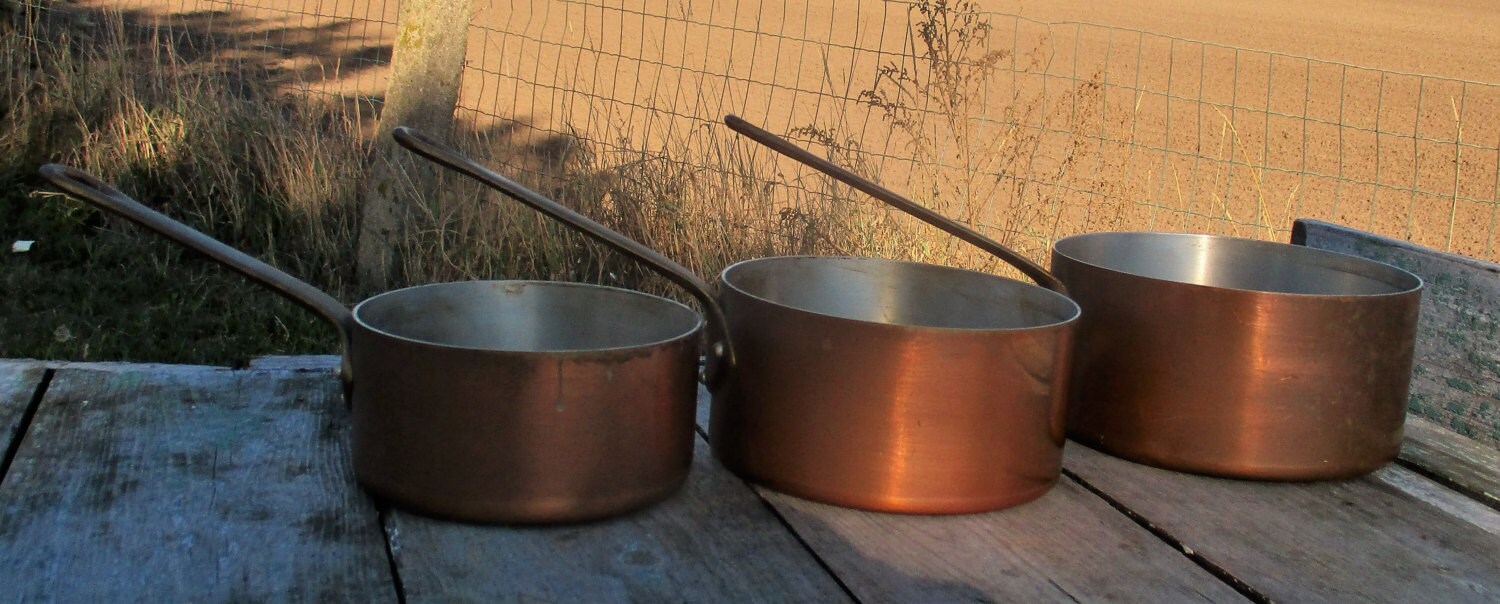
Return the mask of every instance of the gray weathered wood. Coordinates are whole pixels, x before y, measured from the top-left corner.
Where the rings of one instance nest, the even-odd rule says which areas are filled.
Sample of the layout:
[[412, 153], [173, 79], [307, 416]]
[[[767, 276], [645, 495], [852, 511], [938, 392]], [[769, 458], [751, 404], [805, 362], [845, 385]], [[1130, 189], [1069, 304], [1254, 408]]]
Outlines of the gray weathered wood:
[[1405, 438], [1401, 452], [1401, 459], [1446, 482], [1490, 506], [1500, 509], [1500, 452], [1461, 437], [1433, 422], [1409, 416], [1405, 428]]
[[250, 369], [271, 370], [287, 370], [337, 373], [340, 367], [341, 357], [337, 355], [301, 355], [297, 356], [270, 356], [260, 357], [250, 360], [249, 365]]
[[903, 516], [856, 511], [816, 503], [763, 489], [763, 494], [862, 602], [1204, 601], [1218, 602], [1245, 601], [1238, 593], [1066, 477], [1043, 498], [1022, 506], [990, 514], [951, 516]]
[[1371, 474], [1371, 478], [1394, 487], [1407, 494], [1477, 528], [1493, 535], [1500, 536], [1500, 511], [1488, 506], [1476, 499], [1454, 490], [1427, 477], [1399, 464], [1391, 464]]
[[1500, 598], [1500, 538], [1376, 478], [1317, 483], [1273, 483], [1216, 479], [1161, 470], [1116, 459], [1072, 443], [1067, 452], [1066, 467], [1204, 558], [1273, 600], [1360, 602], [1493, 602]]
[[634, 514], [584, 525], [516, 527], [476, 526], [439, 521], [393, 509], [388, 516], [387, 530], [408, 601], [541, 602], [827, 602], [848, 601], [838, 585], [745, 485], [712, 460], [706, 445], [699, 439], [691, 475], [683, 490], [668, 500]]
[[67, 365], [56, 372], [0, 492], [0, 579], [5, 598], [20, 601], [390, 601], [396, 597], [376, 509], [354, 483], [350, 467], [347, 420], [336, 379], [328, 375], [173, 366]]
[[[1245, 601], [1242, 596], [1065, 476], [1048, 494], [1031, 503], [995, 513], [953, 516], [918, 516], [872, 513], [820, 504], [757, 487], [758, 492], [772, 505], [861, 602], [1011, 602], [1119, 600], [1124, 601]], [[710, 403], [706, 393], [700, 393], [699, 425], [706, 430]]]
[[39, 387], [45, 372], [45, 367], [35, 361], [0, 361], [0, 455], [9, 450], [13, 438], [19, 436], [20, 424], [37, 388]]
[[1493, 448], [1500, 449], [1500, 265], [1447, 253], [1319, 221], [1299, 220], [1294, 225], [1293, 243], [1360, 256], [1400, 267], [1421, 277], [1426, 284], [1418, 329], [1410, 406], [1412, 411]]

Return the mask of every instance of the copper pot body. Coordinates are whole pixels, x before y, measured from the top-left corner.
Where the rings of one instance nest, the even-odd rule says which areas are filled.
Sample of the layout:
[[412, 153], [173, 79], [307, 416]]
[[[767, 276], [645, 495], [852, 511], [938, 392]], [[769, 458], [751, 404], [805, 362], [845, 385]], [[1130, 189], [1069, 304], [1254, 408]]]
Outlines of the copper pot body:
[[1065, 392], [1072, 329], [1079, 310], [1067, 297], [1039, 287], [991, 275], [933, 265], [873, 259], [825, 257], [777, 257], [741, 262], [723, 271], [719, 297], [737, 353], [735, 369], [714, 396], [709, 433], [715, 454], [730, 470], [778, 490], [817, 501], [876, 511], [943, 514], [994, 510], [1030, 501], [1047, 491], [1058, 479], [1064, 442]]
[[1061, 239], [1053, 247], [1052, 268], [1082, 309], [1072, 375], [1068, 433], [1074, 439], [1123, 458], [1174, 470], [1229, 477], [1288, 480], [1332, 479], [1364, 474], [1391, 462], [1399, 452], [1406, 410], [1422, 281], [1413, 274], [1375, 261], [1297, 246], [1216, 236], [1160, 233], [1094, 233]]
[[437, 516], [492, 522], [561, 522], [594, 519], [633, 510], [669, 496], [683, 484], [691, 464], [697, 387], [698, 345], [703, 320], [690, 308], [663, 298], [615, 288], [554, 282], [482, 281], [423, 286], [380, 294], [356, 306], [349, 353], [352, 372], [352, 450], [355, 475], [364, 488], [401, 506]]
[[354, 475], [365, 488], [402, 506], [438, 516], [482, 522], [560, 522], [592, 519], [628, 511], [664, 498], [682, 485], [690, 468], [693, 449], [699, 343], [706, 321], [690, 308], [665, 298], [602, 286], [536, 281], [473, 281], [421, 286], [379, 294], [350, 309], [312, 286], [140, 204], [108, 184], [76, 169], [48, 164], [41, 173], [70, 193], [197, 251], [321, 315], [338, 330], [345, 349], [343, 376], [352, 409]]
[[717, 384], [733, 362], [732, 347], [722, 338], [726, 327], [706, 283], [676, 262], [498, 174], [423, 133], [398, 126], [391, 135], [403, 148], [481, 183], [631, 257], [683, 287], [704, 305], [707, 320], [683, 305], [651, 295], [605, 287], [551, 282], [503, 282], [452, 284], [382, 294], [353, 309], [353, 372], [361, 377], [354, 394], [354, 464], [365, 487], [412, 507], [463, 518], [558, 522], [593, 519], [644, 506], [677, 491], [689, 473], [695, 430], [699, 344], [707, 324], [708, 359], [702, 374], [709, 385]]

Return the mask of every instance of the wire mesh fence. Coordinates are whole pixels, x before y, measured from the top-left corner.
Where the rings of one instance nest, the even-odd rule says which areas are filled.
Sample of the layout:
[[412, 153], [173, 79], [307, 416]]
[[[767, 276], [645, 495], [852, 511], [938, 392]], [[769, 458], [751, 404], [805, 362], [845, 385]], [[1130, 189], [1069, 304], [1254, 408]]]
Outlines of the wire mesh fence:
[[[725, 145], [742, 145], [717, 122], [729, 112], [796, 139], [1040, 258], [1055, 238], [1089, 230], [1182, 230], [1285, 240], [1294, 217], [1319, 218], [1475, 257], [1499, 260], [1500, 119], [1500, 85], [1378, 69], [1088, 23], [1049, 23], [992, 11], [962, 0], [630, 2], [615, 0], [495, 0], [476, 7], [458, 116], [472, 122], [512, 168], [555, 180], [584, 165], [590, 178], [618, 177], [622, 168], [648, 160], [678, 166], [686, 175], [781, 191], [783, 219], [808, 195], [860, 204], [801, 169], [751, 148], [725, 153]], [[134, 23], [232, 38], [240, 61], [267, 65], [291, 86], [378, 101], [395, 28], [396, 0], [122, 0]]]
[[[563, 0], [544, 3], [517, 2], [493, 9], [504, 17], [476, 24], [463, 110], [525, 130], [576, 139], [604, 150], [649, 149], [670, 154], [683, 135], [733, 112], [806, 142], [862, 155], [871, 174], [927, 203], [959, 202], [955, 211], [1035, 253], [1059, 236], [1096, 229], [1182, 230], [1284, 239], [1294, 217], [1320, 218], [1469, 255], [1494, 259], [1500, 168], [1500, 123], [1482, 118], [1500, 109], [1500, 85], [1383, 70], [1085, 23], [1050, 23], [983, 11], [965, 2], [712, 2], [643, 6], [591, 0]], [[805, 182], [795, 168], [784, 168], [786, 183]]]

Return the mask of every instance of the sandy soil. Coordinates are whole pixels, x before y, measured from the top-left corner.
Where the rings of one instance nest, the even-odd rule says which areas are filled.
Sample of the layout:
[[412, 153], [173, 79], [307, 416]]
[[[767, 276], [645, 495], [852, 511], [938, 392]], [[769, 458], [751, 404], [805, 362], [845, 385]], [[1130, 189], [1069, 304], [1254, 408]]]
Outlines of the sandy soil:
[[1489, 0], [1259, 0], [1252, 2], [1228, 0], [1133, 0], [1102, 2], [1087, 0], [1050, 0], [1040, 1], [984, 0], [986, 8], [1047, 21], [1082, 21], [1255, 49], [1274, 51], [1383, 69], [1500, 83], [1500, 10]]
[[[906, 5], [866, 0], [754, 1], [478, 0], [460, 114], [500, 133], [519, 148], [554, 153], [557, 136], [582, 138], [604, 153], [616, 145], [680, 152], [702, 125], [732, 111], [779, 133], [810, 125], [860, 143], [881, 177], [894, 188], [920, 191], [961, 180], [962, 168], [930, 168], [933, 163], [977, 165], [1020, 181], [978, 183], [969, 194], [986, 199], [980, 222], [1030, 238], [1039, 250], [1053, 237], [1097, 228], [1190, 230], [1284, 239], [1293, 217], [1322, 218], [1495, 260], [1500, 156], [1500, 89], [1500, 65], [1500, 14], [1489, 0], [1398, 1], [1052, 0], [1041, 2], [982, 0], [984, 9], [1023, 16], [990, 15], [989, 49], [1005, 53], [995, 73], [957, 110], [978, 129], [964, 142], [937, 118], [922, 131], [936, 141], [929, 152], [914, 150], [912, 133], [891, 128], [887, 113], [858, 102], [861, 91], [878, 90], [876, 72], [924, 47], [911, 37], [914, 14]], [[320, 78], [336, 55], [342, 90], [378, 94], [380, 69], [363, 69], [394, 33], [395, 0], [255, 0], [230, 4], [196, 0], [162, 0], [156, 9], [216, 8], [263, 20], [263, 40], [300, 79]], [[918, 93], [905, 104], [931, 110], [933, 100]], [[918, 81], [929, 82], [930, 72], [907, 61]], [[1345, 65], [1437, 76], [1421, 78]], [[1013, 121], [1035, 128], [1018, 132], [1004, 126]]]
[[[1281, 238], [1295, 216], [1324, 218], [1493, 259], [1498, 129], [1486, 116], [1500, 111], [1500, 87], [1394, 74], [1238, 48], [1231, 45], [1324, 57], [1366, 66], [1496, 80], [1497, 16], [1478, 1], [1410, 7], [1402, 3], [1180, 2], [1056, 3], [1011, 7], [1040, 20], [1100, 22], [1211, 42], [1207, 44], [1104, 27], [992, 16], [990, 46], [1009, 55], [983, 92], [987, 102], [964, 108], [968, 117], [1022, 121], [1075, 136], [1046, 136], [993, 169], [1028, 177], [1038, 185], [1025, 192], [1001, 188], [979, 192], [1012, 197], [984, 213], [993, 225], [1032, 232], [1038, 241], [1098, 228], [1192, 230]], [[469, 80], [464, 105], [499, 118], [521, 120], [542, 130], [563, 132], [562, 124], [605, 144], [620, 134], [647, 146], [727, 112], [739, 113], [781, 132], [812, 125], [849, 134], [879, 159], [881, 177], [898, 188], [921, 190], [921, 163], [958, 161], [963, 148], [916, 154], [902, 132], [891, 133], [879, 113], [851, 100], [872, 87], [876, 70], [912, 50], [908, 8], [891, 3], [829, 1], [806, 3], [669, 3], [651, 8], [540, 2], [485, 6], [476, 22], [483, 27], [471, 40], [471, 61], [482, 75]], [[999, 220], [1040, 204], [1049, 210], [1029, 221]], [[928, 134], [951, 141], [953, 131], [936, 126]], [[928, 175], [928, 181], [954, 178], [949, 172]], [[971, 154], [991, 151], [971, 142]]]

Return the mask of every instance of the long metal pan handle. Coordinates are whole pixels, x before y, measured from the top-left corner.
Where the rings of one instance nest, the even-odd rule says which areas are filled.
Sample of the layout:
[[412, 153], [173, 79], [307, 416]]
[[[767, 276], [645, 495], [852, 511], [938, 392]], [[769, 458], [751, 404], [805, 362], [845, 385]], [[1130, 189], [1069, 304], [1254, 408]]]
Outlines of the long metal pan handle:
[[393, 133], [395, 140], [404, 147], [432, 161], [470, 177], [564, 224], [633, 258], [685, 289], [700, 302], [706, 315], [709, 328], [709, 348], [701, 381], [711, 389], [716, 389], [735, 365], [735, 355], [727, 328], [727, 322], [708, 285], [692, 272], [674, 261], [639, 243], [492, 171], [427, 135], [407, 127], [396, 127]]
[[992, 254], [1014, 267], [1043, 287], [1066, 295], [1066, 289], [1062, 282], [1043, 268], [1011, 249], [963, 225], [793, 144], [734, 115], [728, 115], [723, 119], [731, 129], [769, 148], [826, 174]]
[[63, 190], [102, 209], [118, 215], [202, 254], [266, 287], [321, 316], [337, 330], [343, 349], [343, 375], [347, 389], [352, 382], [348, 358], [348, 350], [354, 318], [349, 309], [336, 299], [311, 285], [139, 203], [111, 185], [84, 171], [60, 164], [47, 164], [40, 168], [41, 175]]

